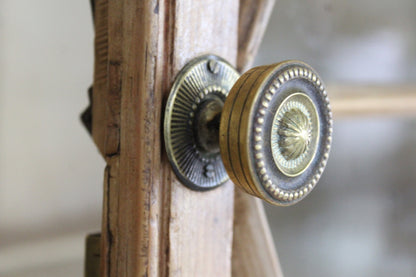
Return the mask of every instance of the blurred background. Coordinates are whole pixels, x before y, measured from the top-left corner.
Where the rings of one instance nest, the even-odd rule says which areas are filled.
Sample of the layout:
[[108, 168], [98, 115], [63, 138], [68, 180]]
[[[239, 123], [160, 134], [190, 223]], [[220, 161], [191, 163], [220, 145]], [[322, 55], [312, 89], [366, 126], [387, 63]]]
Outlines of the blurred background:
[[[47, 0], [29, 1], [0, 0], [0, 276], [82, 276], [85, 235], [100, 230], [103, 171], [105, 164], [79, 120], [80, 113], [87, 105], [87, 89], [92, 82], [93, 64], [93, 29], [90, 9], [88, 0], [65, 1]], [[416, 276], [416, 120], [410, 116], [381, 114], [373, 115], [348, 115], [335, 117], [333, 146], [327, 169], [315, 191], [298, 205], [284, 208], [265, 206], [285, 276]], [[256, 64], [262, 64], [289, 59], [302, 59], [313, 66], [330, 87], [344, 86], [343, 92], [354, 94], [354, 88], [371, 86], [388, 87], [393, 95], [400, 95], [403, 85], [416, 93], [416, 2], [412, 0], [352, 0], [348, 1], [332, 0], [279, 0], [275, 7]]]

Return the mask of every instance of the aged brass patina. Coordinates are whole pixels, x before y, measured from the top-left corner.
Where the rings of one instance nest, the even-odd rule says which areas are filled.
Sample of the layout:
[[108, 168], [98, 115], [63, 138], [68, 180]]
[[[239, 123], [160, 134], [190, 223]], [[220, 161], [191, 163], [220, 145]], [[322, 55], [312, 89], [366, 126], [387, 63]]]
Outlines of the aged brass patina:
[[324, 169], [328, 159], [332, 136], [332, 115], [325, 87], [317, 74], [310, 66], [298, 61], [287, 61], [272, 65], [253, 68], [241, 76], [225, 61], [215, 56], [204, 56], [193, 61], [182, 70], [174, 84], [167, 105], [165, 116], [165, 141], [169, 159], [177, 176], [184, 184], [193, 189], [204, 190], [216, 187], [231, 178], [234, 183], [247, 192], [275, 205], [289, 205], [297, 202], [303, 198], [314, 188]]
[[280, 105], [273, 120], [271, 136], [271, 147], [274, 160], [280, 171], [286, 175], [292, 177], [297, 176], [304, 172], [312, 161], [316, 153], [317, 145], [319, 137], [319, 122], [317, 112], [315, 106], [310, 98], [305, 94], [300, 92], [289, 95]]
[[177, 77], [173, 86], [166, 106], [164, 126], [164, 136], [168, 157], [177, 176], [189, 188], [197, 190], [206, 190], [219, 186], [229, 179], [221, 159], [219, 145], [219, 124], [224, 102], [230, 90], [240, 75], [234, 68], [221, 58], [211, 55], [194, 59], [183, 68]]

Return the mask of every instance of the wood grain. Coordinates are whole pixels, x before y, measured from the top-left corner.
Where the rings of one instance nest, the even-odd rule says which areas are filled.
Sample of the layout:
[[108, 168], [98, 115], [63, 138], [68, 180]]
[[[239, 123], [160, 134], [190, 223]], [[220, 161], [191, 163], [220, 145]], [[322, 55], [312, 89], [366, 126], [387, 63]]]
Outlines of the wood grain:
[[394, 115], [399, 116], [416, 116], [416, 85], [385, 85], [381, 86], [371, 85], [338, 85], [329, 85], [327, 90], [330, 97], [332, 109], [335, 117], [338, 118], [352, 116], [375, 116], [386, 115], [390, 116]]
[[108, 0], [96, 0], [93, 5], [94, 11], [93, 10], [95, 31], [94, 52], [95, 56], [93, 89], [92, 100], [92, 135], [95, 143], [101, 154], [105, 157], [105, 141], [106, 137], [107, 121], [112, 119], [107, 114], [107, 76], [108, 54]]
[[84, 277], [99, 277], [100, 275], [100, 243], [101, 237], [100, 239], [100, 234], [92, 234], [87, 236], [86, 241], [85, 261], [84, 266]]
[[252, 64], [256, 55], [261, 42], [274, 6], [275, 0], [240, 0], [239, 20], [238, 39], [238, 50], [237, 69], [241, 72], [247, 71]]
[[[189, 190], [172, 177], [171, 190], [171, 202], [169, 234], [170, 249], [169, 264], [169, 276], [230, 276], [231, 270], [232, 231], [233, 225], [233, 208], [234, 186], [230, 183], [211, 191], [202, 193]], [[172, 49], [172, 65], [170, 75], [171, 81], [185, 64], [193, 58], [208, 53], [217, 54], [235, 65], [237, 50], [238, 2], [233, 0], [229, 1], [193, 1], [176, 1], [174, 20], [170, 25], [174, 25], [172, 37], [173, 42]], [[173, 176], [172, 172], [169, 166], [169, 174]]]
[[233, 266], [232, 268], [233, 276], [276, 276], [274, 277], [283, 276], [280, 266], [277, 254], [275, 250], [273, 239], [271, 234], [262, 201], [236, 188], [235, 197], [235, 210], [234, 233], [233, 256]]
[[105, 173], [101, 257], [101, 276], [230, 276], [232, 240], [234, 188], [231, 182], [213, 191], [201, 193], [189, 190], [178, 182], [169, 165], [163, 148], [161, 128], [164, 104], [174, 77], [187, 62], [200, 55], [210, 53], [216, 54], [235, 64], [237, 55], [238, 1], [201, 1], [181, 0], [151, 1], [129, 0], [98, 0], [95, 5], [96, 31], [96, 58], [93, 106], [93, 138], [108, 164]]

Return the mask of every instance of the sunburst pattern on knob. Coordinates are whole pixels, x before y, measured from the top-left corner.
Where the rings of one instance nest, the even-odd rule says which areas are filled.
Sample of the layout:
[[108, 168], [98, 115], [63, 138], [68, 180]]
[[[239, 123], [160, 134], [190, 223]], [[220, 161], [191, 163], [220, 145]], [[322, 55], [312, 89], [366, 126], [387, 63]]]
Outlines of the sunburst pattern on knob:
[[292, 109], [286, 112], [280, 122], [280, 129], [277, 131], [280, 137], [278, 143], [281, 150], [283, 156], [288, 160], [293, 160], [299, 157], [307, 149], [311, 139], [311, 126], [310, 121], [307, 116], [298, 109]]
[[308, 167], [316, 152], [316, 148], [319, 137], [318, 128], [319, 130], [319, 121], [317, 117], [317, 112], [315, 106], [309, 97], [303, 93], [294, 93], [284, 100], [279, 107], [273, 120], [271, 136], [271, 147], [274, 160], [278, 168], [286, 175], [292, 177], [300, 174]]

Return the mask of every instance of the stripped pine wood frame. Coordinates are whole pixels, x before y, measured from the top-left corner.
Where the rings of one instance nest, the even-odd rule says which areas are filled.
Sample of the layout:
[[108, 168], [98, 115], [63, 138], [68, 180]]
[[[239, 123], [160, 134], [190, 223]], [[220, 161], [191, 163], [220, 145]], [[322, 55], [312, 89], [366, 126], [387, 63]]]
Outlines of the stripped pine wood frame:
[[92, 137], [107, 164], [104, 176], [104, 193], [101, 247], [101, 276], [231, 276], [282, 276], [261, 201], [237, 191], [234, 205], [234, 187], [230, 182], [212, 191], [202, 193], [189, 190], [178, 182], [169, 165], [163, 147], [162, 125], [164, 105], [171, 85], [177, 73], [188, 61], [202, 54], [212, 53], [221, 56], [242, 70], [249, 66], [259, 46], [274, 1], [260, 0], [197, 1], [185, 0], [146, 1], [134, 0], [96, 0], [94, 4], [95, 30], [95, 65], [92, 101]]
[[331, 105], [333, 110], [334, 116], [338, 118], [342, 117], [351, 116], [382, 115], [395, 116], [416, 116], [416, 85], [385, 85], [381, 86], [371, 85], [337, 85], [329, 85], [328, 90], [331, 94]]

